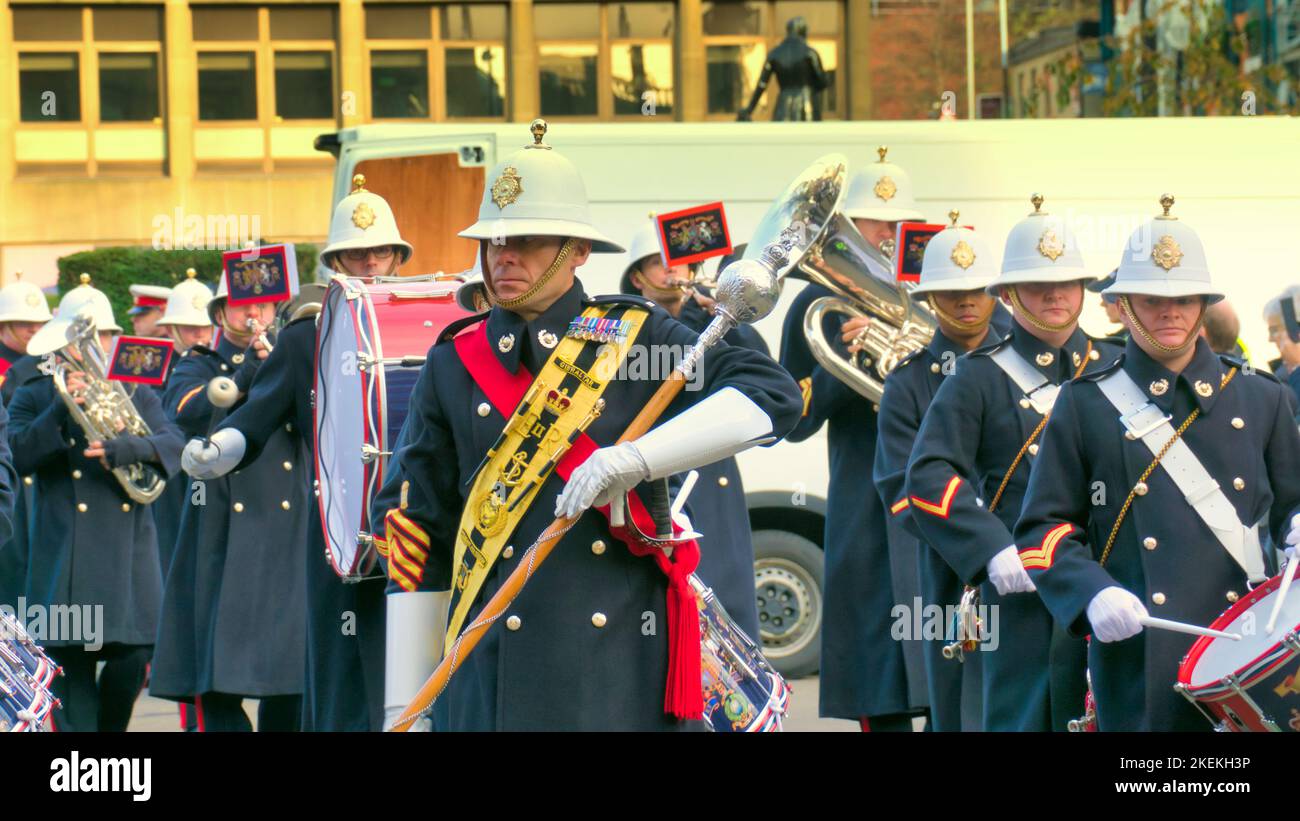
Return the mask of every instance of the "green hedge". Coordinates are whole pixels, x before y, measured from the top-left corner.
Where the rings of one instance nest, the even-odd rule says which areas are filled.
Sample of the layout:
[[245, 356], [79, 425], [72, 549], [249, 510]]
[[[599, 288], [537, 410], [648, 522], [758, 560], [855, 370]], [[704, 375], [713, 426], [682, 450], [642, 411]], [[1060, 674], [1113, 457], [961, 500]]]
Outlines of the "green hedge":
[[[105, 293], [111, 302], [118, 324], [128, 328], [126, 311], [134, 304], [128, 287], [132, 284], [147, 284], [171, 287], [184, 279], [186, 270], [191, 267], [196, 269], [198, 278], [214, 290], [221, 273], [221, 250], [157, 250], [147, 247], [112, 247], [77, 253], [58, 259], [58, 288], [60, 296], [79, 284], [82, 272], [90, 275], [92, 285]], [[318, 250], [314, 244], [299, 243], [295, 247], [300, 282], [313, 282]]]

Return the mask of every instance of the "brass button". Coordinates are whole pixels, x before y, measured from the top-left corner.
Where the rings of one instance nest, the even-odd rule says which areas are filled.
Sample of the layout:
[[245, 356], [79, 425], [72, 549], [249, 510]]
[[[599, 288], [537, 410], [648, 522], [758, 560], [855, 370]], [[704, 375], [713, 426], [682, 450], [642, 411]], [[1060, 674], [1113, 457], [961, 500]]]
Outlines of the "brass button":
[[606, 543], [602, 540], [597, 540], [592, 543], [591, 548], [594, 555], [602, 555], [606, 550]]
[[229, 370], [228, 366], [224, 363], [220, 365], [220, 369], [224, 372]]
[[513, 556], [514, 552], [513, 546], [508, 545], [503, 549], [501, 554], [503, 558], [509, 559]]
[[286, 424], [285, 428], [288, 433], [293, 433], [294, 428], [293, 427], [292, 423], [287, 423], [289, 424]]
[[291, 509], [291, 503], [287, 500], [282, 500], [281, 505], [282, 509], [287, 511]]
[[1097, 361], [1100, 357], [1100, 353], [1096, 350], [1092, 350], [1089, 354], [1089, 359], [1093, 361]]
[[1154, 604], [1159, 605], [1163, 605], [1166, 601], [1166, 595], [1160, 592], [1157, 592], [1152, 595], [1152, 600]]
[[603, 628], [607, 622], [607, 618], [605, 614], [598, 612], [592, 614], [591, 621], [596, 628]]
[[522, 624], [522, 621], [520, 617], [516, 615], [512, 615], [507, 618], [506, 624], [508, 630], [515, 631], [519, 630]]
[[1239, 594], [1234, 591], [1228, 591], [1226, 594], [1226, 598], [1228, 602], [1233, 603], [1237, 602], [1239, 598]]
[[725, 476], [721, 476], [718, 480], [719, 486], [723, 487], [727, 487], [729, 483], [729, 479]]
[[1021, 408], [1027, 409], [1031, 406], [1031, 402], [1026, 398], [1022, 398], [1019, 402]]
[[1039, 451], [1039, 447], [1037, 443], [1029, 444], [1028, 451], [1030, 455], [1036, 455]]
[[290, 461], [286, 461], [282, 463], [282, 468], [286, 471], [292, 471], [293, 466]]
[[1234, 417], [1231, 421], [1232, 426], [1236, 429], [1240, 429], [1244, 428], [1244, 420], [1239, 417]]
[[84, 503], [77, 503], [77, 510], [82, 513], [87, 512], [87, 505]]
[[[82, 478], [82, 472], [79, 468], [72, 471], [72, 476], [74, 479], [78, 479]], [[28, 478], [30, 482], [30, 477], [28, 477]]]
[[936, 362], [931, 364], [930, 369], [931, 372], [936, 374], [940, 373], [941, 369], [940, 364]]
[[486, 402], [484, 402], [479, 404], [477, 408], [477, 412], [480, 417], [487, 417], [489, 414], [491, 409], [489, 404]]
[[123, 503], [121, 507], [123, 512], [130, 512], [132, 506], [128, 503]]
[[33, 483], [33, 477], [27, 476], [22, 478], [25, 485], [31, 486]]
[[1233, 478], [1233, 485], [1234, 489], [1239, 491], [1244, 489], [1245, 483], [1243, 479], [1239, 477]]
[[873, 403], [872, 407], [872, 411], [876, 413], [880, 412], [879, 411], [879, 405]]
[[1143, 541], [1143, 546], [1148, 550], [1154, 550], [1158, 545], [1158, 541], [1153, 537], [1146, 537]]
[[1146, 483], [1140, 481], [1135, 485], [1134, 490], [1137, 495], [1142, 496], [1146, 495], [1149, 489]]
[[234, 511], [238, 513], [239, 512], [243, 512], [244, 506], [242, 502], [235, 502], [233, 506]]

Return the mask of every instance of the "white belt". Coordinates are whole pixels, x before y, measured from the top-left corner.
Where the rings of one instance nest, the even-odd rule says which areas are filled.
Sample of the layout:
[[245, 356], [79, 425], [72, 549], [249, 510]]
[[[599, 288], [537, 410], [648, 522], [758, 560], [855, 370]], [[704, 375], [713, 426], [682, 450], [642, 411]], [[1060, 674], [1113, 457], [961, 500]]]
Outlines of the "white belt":
[[1025, 397], [1039, 414], [1045, 416], [1051, 411], [1060, 389], [1059, 385], [1050, 381], [1024, 359], [1011, 345], [1007, 343], [989, 356], [1022, 391]]
[[[1245, 572], [1253, 584], [1265, 580], [1262, 551], [1256, 528], [1241, 524], [1232, 503], [1180, 436], [1161, 458], [1160, 466], [1183, 494], [1187, 502], [1210, 529], [1225, 549]], [[1155, 456], [1176, 434], [1168, 416], [1152, 403], [1122, 367], [1096, 382], [1103, 393], [1120, 414], [1119, 419], [1133, 439], [1140, 439]]]

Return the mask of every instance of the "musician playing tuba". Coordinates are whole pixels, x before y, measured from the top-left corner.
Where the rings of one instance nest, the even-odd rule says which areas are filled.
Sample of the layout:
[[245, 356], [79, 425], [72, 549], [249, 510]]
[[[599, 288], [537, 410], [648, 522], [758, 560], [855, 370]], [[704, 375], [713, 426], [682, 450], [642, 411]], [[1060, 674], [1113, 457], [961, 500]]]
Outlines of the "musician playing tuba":
[[[70, 607], [84, 614], [78, 634], [37, 637], [66, 673], [53, 681], [54, 693], [64, 704], [53, 720], [60, 731], [126, 731], [144, 676], [157, 627], [162, 584], [154, 521], [148, 506], [135, 502], [110, 470], [144, 462], [168, 477], [177, 471], [182, 440], [151, 390], [136, 390], [128, 402], [151, 433], [90, 441], [56, 387], [54, 375], [44, 374], [24, 384], [12, 399], [9, 440], [20, 474], [34, 475], [32, 545], [25, 594], [28, 605]], [[70, 402], [94, 416], [85, 391], [94, 387], [93, 397], [106, 395], [102, 377], [84, 359], [95, 352], [88, 341], [67, 345], [68, 332], [88, 319], [97, 331], [98, 354], [112, 349], [113, 335], [120, 332], [107, 297], [83, 276], [82, 284], [65, 294], [54, 317], [28, 344], [33, 355], [53, 352], [64, 346], [71, 361], [82, 363], [83, 370], [61, 370]], [[97, 682], [96, 667], [100, 660], [108, 662]]]
[[[804, 320], [814, 301], [836, 294], [820, 283], [810, 285], [796, 296], [785, 321], [780, 362], [799, 383], [803, 394], [803, 417], [789, 439], [799, 442], [812, 436], [825, 424], [829, 426], [830, 474], [825, 539], [825, 575], [820, 690], [820, 715], [859, 721], [863, 729], [911, 731], [911, 718], [925, 706], [924, 678], [918, 651], [909, 677], [901, 643], [892, 638], [890, 613], [894, 602], [884, 507], [869, 482], [877, 439], [877, 406], [814, 358]], [[880, 162], [868, 164], [854, 176], [842, 203], [843, 213], [858, 231], [879, 257], [889, 250], [898, 221], [924, 219], [912, 199], [911, 179], [901, 167], [884, 161], [885, 150], [879, 150]], [[853, 342], [868, 330], [870, 319], [825, 313], [820, 334], [844, 359], [859, 346]]]

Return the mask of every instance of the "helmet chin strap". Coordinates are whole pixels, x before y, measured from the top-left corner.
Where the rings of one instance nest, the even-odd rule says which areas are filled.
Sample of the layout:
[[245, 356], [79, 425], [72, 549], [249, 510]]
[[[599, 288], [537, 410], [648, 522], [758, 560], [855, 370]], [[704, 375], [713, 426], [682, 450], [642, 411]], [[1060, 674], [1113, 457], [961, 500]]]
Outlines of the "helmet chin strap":
[[1028, 323], [1039, 330], [1050, 333], [1057, 333], [1071, 328], [1077, 321], [1083, 309], [1082, 299], [1079, 306], [1067, 320], [1058, 324], [1052, 324], [1043, 321], [1025, 307], [1019, 296], [1017, 286], [1008, 284], [1007, 288], [1011, 303], [1018, 313], [1023, 316]]
[[577, 238], [567, 236], [555, 259], [532, 286], [520, 296], [506, 300], [501, 300], [494, 291], [486, 259], [486, 243], [483, 244], [481, 254], [485, 289], [492, 304], [507, 310], [511, 310], [525, 305], [537, 295], [561, 268], [572, 253], [578, 241]]
[[1136, 331], [1147, 343], [1160, 352], [1167, 354], [1179, 354], [1185, 352], [1190, 346], [1195, 344], [1200, 329], [1204, 321], [1207, 307], [1203, 300], [1200, 314], [1196, 322], [1187, 334], [1183, 342], [1177, 346], [1168, 346], [1156, 340], [1146, 327], [1137, 317], [1131, 306], [1128, 295], [1119, 295], [1118, 303]]
[[931, 309], [940, 320], [964, 332], [973, 332], [985, 328], [989, 323], [996, 307], [996, 301], [992, 302], [982, 317], [970, 322], [963, 321], [949, 314], [937, 305], [932, 294], [927, 294], [927, 301]]

